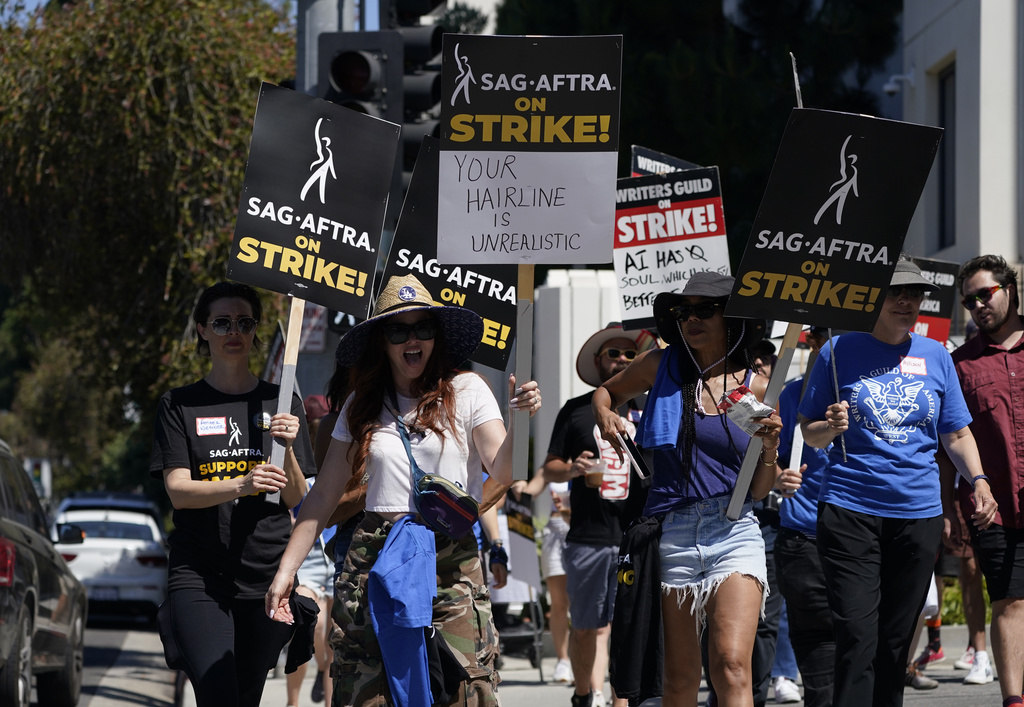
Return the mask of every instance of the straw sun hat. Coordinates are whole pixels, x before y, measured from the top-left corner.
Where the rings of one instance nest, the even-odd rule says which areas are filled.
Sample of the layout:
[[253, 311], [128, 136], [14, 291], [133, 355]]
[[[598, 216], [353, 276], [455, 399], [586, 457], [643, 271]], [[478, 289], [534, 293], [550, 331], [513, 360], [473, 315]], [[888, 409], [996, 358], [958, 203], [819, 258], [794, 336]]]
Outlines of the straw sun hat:
[[413, 275], [391, 277], [377, 298], [371, 317], [349, 330], [339, 342], [336, 352], [337, 364], [348, 367], [358, 362], [366, 347], [373, 329], [388, 317], [402, 312], [421, 309], [429, 312], [441, 325], [440, 335], [444, 337], [451, 364], [457, 365], [463, 362], [476, 350], [483, 336], [483, 320], [477, 313], [465, 308], [437, 304], [421, 282]]

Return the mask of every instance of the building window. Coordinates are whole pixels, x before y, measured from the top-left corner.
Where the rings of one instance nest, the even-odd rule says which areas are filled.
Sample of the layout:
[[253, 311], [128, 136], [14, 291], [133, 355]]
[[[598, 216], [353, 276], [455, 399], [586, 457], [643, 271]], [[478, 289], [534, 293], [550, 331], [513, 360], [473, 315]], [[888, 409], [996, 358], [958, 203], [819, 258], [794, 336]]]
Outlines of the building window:
[[956, 105], [955, 82], [955, 63], [938, 73], [938, 124], [945, 130], [940, 144], [938, 158], [939, 173], [938, 248], [943, 249], [955, 245], [955, 151], [956, 133], [955, 110]]

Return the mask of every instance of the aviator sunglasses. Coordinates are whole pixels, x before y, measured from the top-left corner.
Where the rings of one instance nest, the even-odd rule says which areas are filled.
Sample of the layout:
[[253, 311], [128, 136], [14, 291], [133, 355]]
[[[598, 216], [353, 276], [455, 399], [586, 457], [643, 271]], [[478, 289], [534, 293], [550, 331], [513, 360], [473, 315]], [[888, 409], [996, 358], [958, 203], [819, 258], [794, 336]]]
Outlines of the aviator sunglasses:
[[404, 324], [387, 324], [383, 326], [383, 332], [388, 342], [392, 344], [402, 344], [409, 340], [411, 333], [419, 340], [434, 340], [438, 327], [437, 321], [428, 318], [410, 325]]
[[607, 348], [598, 353], [598, 356], [607, 355], [610, 360], [617, 360], [620, 356], [624, 356], [629, 361], [634, 360], [638, 352], [632, 349]]
[[969, 311], [973, 311], [978, 303], [984, 304], [988, 304], [996, 292], [1004, 287], [1003, 285], [997, 285], [980, 289], [974, 293], [964, 297], [962, 301], [963, 306]]
[[689, 319], [692, 313], [699, 319], [704, 320], [713, 317], [717, 310], [724, 306], [719, 302], [704, 302], [692, 305], [688, 304], [680, 304], [672, 307], [670, 311], [677, 320], [684, 321]]
[[217, 336], [225, 336], [230, 332], [233, 322], [239, 333], [243, 335], [251, 334], [256, 328], [259, 323], [254, 318], [247, 316], [239, 317], [237, 321], [225, 316], [216, 318], [206, 324]]

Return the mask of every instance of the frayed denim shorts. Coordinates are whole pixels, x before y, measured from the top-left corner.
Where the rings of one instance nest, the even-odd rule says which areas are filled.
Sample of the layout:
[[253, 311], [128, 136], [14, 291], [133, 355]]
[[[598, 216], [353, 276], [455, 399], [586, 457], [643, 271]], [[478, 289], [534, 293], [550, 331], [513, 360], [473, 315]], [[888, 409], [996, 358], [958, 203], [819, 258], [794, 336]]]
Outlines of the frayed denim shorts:
[[692, 612], [698, 620], [698, 628], [706, 623], [706, 604], [718, 587], [728, 576], [737, 573], [749, 576], [760, 582], [762, 589], [761, 617], [764, 615], [764, 605], [768, 592], [765, 548], [759, 524], [753, 513], [749, 502], [744, 505], [737, 521], [730, 521], [725, 514], [731, 497], [727, 495], [689, 503], [668, 513], [663, 520], [660, 550], [662, 591], [667, 595], [674, 593], [680, 606], [689, 598], [693, 598]]

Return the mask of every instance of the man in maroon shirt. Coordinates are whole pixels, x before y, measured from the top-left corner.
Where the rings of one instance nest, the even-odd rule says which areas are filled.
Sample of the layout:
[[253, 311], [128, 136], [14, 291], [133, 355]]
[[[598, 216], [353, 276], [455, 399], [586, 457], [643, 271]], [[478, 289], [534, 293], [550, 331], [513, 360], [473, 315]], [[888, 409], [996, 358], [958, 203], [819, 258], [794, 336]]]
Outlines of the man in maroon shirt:
[[[980, 333], [952, 354], [973, 422], [969, 425], [976, 439], [984, 472], [998, 507], [993, 526], [982, 532], [970, 526], [970, 540], [987, 583], [993, 616], [991, 632], [993, 652], [1005, 706], [1024, 703], [1024, 516], [1021, 509], [1024, 485], [1024, 322], [1018, 313], [1019, 299], [1016, 273], [1001, 256], [985, 255], [968, 260], [961, 268], [956, 283]], [[950, 522], [955, 471], [939, 454], [943, 474], [943, 494], [949, 541], [955, 546], [965, 541], [966, 529], [957, 522]], [[970, 484], [961, 479], [958, 487], [963, 519], [975, 513]]]

